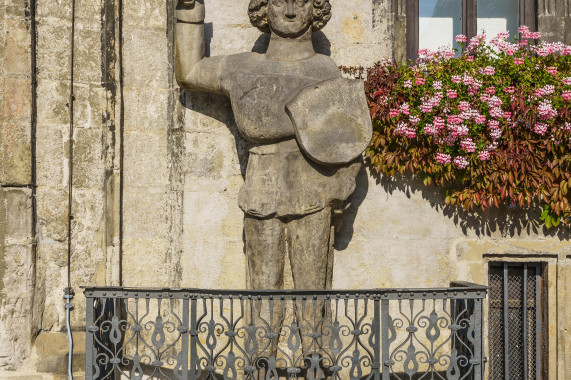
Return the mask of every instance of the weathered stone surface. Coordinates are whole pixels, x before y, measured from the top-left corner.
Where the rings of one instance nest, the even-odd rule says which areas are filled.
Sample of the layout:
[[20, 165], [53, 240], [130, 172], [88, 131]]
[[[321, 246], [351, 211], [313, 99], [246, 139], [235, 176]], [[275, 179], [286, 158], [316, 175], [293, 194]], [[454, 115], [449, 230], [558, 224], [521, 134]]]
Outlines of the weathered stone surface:
[[[102, 5], [117, 6], [100, 0], [76, 0], [75, 112], [76, 144], [73, 210], [75, 215], [72, 239], [72, 286], [83, 285], [119, 285], [119, 177], [123, 170], [123, 286], [246, 288], [247, 263], [243, 235], [243, 213], [236, 204], [248, 161], [248, 144], [240, 137], [230, 102], [222, 95], [185, 92], [178, 96], [172, 73], [172, 20], [167, 20], [168, 1], [123, 0], [124, 145], [120, 146], [119, 129], [121, 123], [118, 51], [120, 38], [117, 31], [118, 9], [112, 9], [106, 24], [102, 19]], [[391, 181], [363, 171], [357, 178], [357, 188], [336, 241], [333, 287], [338, 288], [445, 286], [452, 280], [469, 280], [486, 284], [488, 261], [509, 260], [546, 263], [550, 280], [547, 328], [549, 332], [549, 378], [570, 373], [571, 279], [568, 236], [543, 229], [534, 224], [535, 217], [508, 209], [472, 216], [445, 209], [439, 189], [426, 189], [414, 180]], [[62, 290], [66, 285], [67, 243], [68, 116], [71, 1], [38, 2], [38, 129], [37, 134], [38, 230], [39, 244], [35, 268], [27, 230], [31, 228], [30, 190], [14, 189], [0, 191], [0, 369], [29, 368], [19, 374], [0, 372], [0, 378], [63, 380], [66, 374], [37, 374], [38, 365], [64, 364], [66, 341]], [[312, 38], [316, 51], [330, 56], [339, 65], [367, 65], [389, 55], [402, 60], [406, 51], [405, 0], [331, 0], [333, 11], [329, 24]], [[12, 153], [29, 146], [30, 85], [30, 25], [26, 15], [26, 0], [6, 0], [0, 8], [0, 120], [0, 142], [7, 127], [13, 145], [0, 147], [0, 182], [5, 186], [4, 172], [30, 173], [31, 158], [26, 152], [19, 161]], [[253, 51], [265, 53], [270, 39], [250, 24], [247, 13], [248, 0], [206, 0], [206, 53], [213, 56]], [[571, 31], [565, 0], [539, 1], [539, 28], [546, 40], [571, 42]], [[83, 330], [84, 300], [80, 293], [73, 299], [72, 327]], [[31, 336], [41, 330], [46, 344], [35, 362], [30, 362]], [[7, 213], [6, 192], [24, 191], [10, 203], [17, 206]], [[52, 336], [61, 356], [48, 352]], [[284, 283], [292, 287], [291, 273], [284, 271]], [[6, 114], [21, 119], [11, 127]], [[120, 168], [120, 149], [124, 149], [124, 167]], [[14, 238], [5, 234], [9, 222]], [[76, 351], [82, 346], [80, 337], [76, 338]], [[103, 77], [111, 82], [104, 87], [100, 83]]]
[[[69, 345], [67, 333], [57, 332], [50, 333], [46, 332], [40, 334], [36, 339], [35, 344], [37, 355], [41, 358], [36, 365], [36, 371], [41, 372], [60, 374], [67, 374], [68, 364], [68, 349]], [[85, 332], [75, 332], [73, 335], [74, 350], [72, 360], [72, 367], [76, 369], [83, 369], [85, 366]]]
[[[293, 123], [297, 141], [304, 153], [317, 163], [326, 164], [346, 164], [359, 157], [371, 141], [372, 131], [372, 126], [362, 81], [339, 78], [319, 83], [303, 90], [286, 104], [286, 109]], [[350, 114], [345, 110], [351, 110]]]
[[5, 122], [3, 125], [2, 142], [4, 167], [1, 183], [11, 185], [28, 185], [31, 181], [31, 145], [30, 126], [21, 122]]

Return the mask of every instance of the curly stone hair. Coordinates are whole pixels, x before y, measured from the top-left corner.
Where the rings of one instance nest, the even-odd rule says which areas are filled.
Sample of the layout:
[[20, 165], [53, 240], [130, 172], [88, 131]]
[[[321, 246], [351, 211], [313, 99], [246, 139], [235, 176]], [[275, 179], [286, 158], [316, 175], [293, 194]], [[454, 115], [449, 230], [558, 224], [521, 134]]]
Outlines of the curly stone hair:
[[[268, 9], [268, 0], [250, 0], [248, 11], [251, 23], [261, 31], [265, 33], [270, 33], [267, 15]], [[312, 30], [317, 31], [323, 28], [331, 18], [331, 6], [328, 0], [313, 0], [313, 19]]]

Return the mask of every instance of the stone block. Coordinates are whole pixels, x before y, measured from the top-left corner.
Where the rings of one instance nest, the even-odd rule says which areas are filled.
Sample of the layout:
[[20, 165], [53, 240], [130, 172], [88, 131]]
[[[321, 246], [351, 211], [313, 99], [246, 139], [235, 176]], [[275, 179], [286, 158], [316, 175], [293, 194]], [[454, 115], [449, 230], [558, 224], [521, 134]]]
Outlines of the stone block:
[[38, 219], [40, 239], [48, 239], [62, 242], [67, 239], [67, 231], [68, 195], [67, 191], [62, 189], [55, 189], [43, 187], [37, 188], [37, 215]]
[[164, 0], [146, 0], [148, 1], [141, 2], [131, 1], [124, 3], [124, 23], [125, 27], [130, 28], [136, 27], [143, 28], [154, 28], [163, 30], [166, 28], [167, 4]]
[[[59, 374], [63, 374], [67, 373], [69, 352], [68, 347], [68, 337], [66, 333], [60, 332], [43, 332], [36, 337], [35, 345], [38, 355], [36, 368], [38, 372], [42, 372]], [[72, 368], [77, 370], [85, 368], [85, 332], [74, 332], [73, 337], [74, 349], [72, 359]]]
[[19, 17], [23, 18], [25, 15], [24, 11], [25, 13], [27, 3], [26, 0], [6, 0], [4, 5], [5, 9], [6, 15]]
[[235, 139], [230, 130], [221, 130], [220, 133], [213, 134], [205, 133], [190, 133], [186, 135], [185, 142], [185, 147], [186, 155], [184, 164], [184, 170], [186, 174], [192, 177], [203, 177], [215, 179], [222, 179], [229, 175], [236, 175], [240, 174], [240, 158], [237, 151], [244, 152], [246, 149], [241, 138]]
[[10, 17], [5, 20], [6, 33], [5, 37], [4, 54], [2, 55], [4, 62], [4, 69], [6, 74], [12, 74], [29, 75], [31, 70], [30, 55], [30, 48], [31, 40], [28, 26], [24, 18], [16, 18]]
[[31, 144], [30, 125], [19, 122], [9, 122], [3, 124], [2, 143], [3, 157], [3, 161], [4, 170], [1, 177], [2, 184], [15, 185], [28, 185], [31, 181]]
[[161, 134], [153, 133], [143, 133], [133, 132], [125, 134], [124, 157], [124, 170], [125, 186], [134, 186], [139, 187], [168, 185], [169, 171], [167, 163], [167, 137], [166, 132]]
[[[38, 79], [47, 79], [69, 81], [70, 69], [71, 30], [71, 25], [69, 21], [51, 18], [45, 22], [39, 22], [37, 28], [38, 35], [37, 46], [37, 57]], [[70, 6], [71, 2], [65, 1], [65, 7]], [[59, 4], [53, 5], [53, 9], [57, 9]], [[50, 4], [46, 3], [47, 8], [52, 8]], [[44, 7], [40, 7], [39, 11], [44, 9]], [[38, 99], [43, 99], [39, 95]]]
[[87, 128], [101, 128], [104, 115], [107, 113], [107, 101], [105, 91], [100, 84], [76, 84], [74, 91], [76, 99], [74, 103], [74, 124], [76, 127]]
[[139, 191], [126, 191], [124, 194], [124, 217], [123, 221], [124, 231], [124, 237], [128, 239], [158, 237], [167, 239], [169, 236], [171, 215], [170, 210], [169, 194], [165, 189], [136, 189]]
[[170, 87], [169, 80], [172, 76], [170, 69], [168, 51], [167, 47], [169, 42], [166, 36], [165, 30], [155, 29], [146, 29], [124, 28], [124, 82], [126, 87], [136, 86], [143, 87], [154, 87], [167, 89]]
[[69, 109], [66, 105], [68, 104], [70, 92], [69, 82], [65, 81], [43, 80], [39, 80], [37, 90], [37, 106], [38, 128], [40, 128], [42, 124], [55, 124], [60, 125], [65, 124], [69, 124]]
[[31, 118], [31, 87], [30, 80], [26, 78], [17, 78], [5, 78], [4, 83], [4, 117], [6, 121], [29, 121]]
[[123, 273], [124, 286], [143, 287], [165, 287], [172, 286], [171, 279], [167, 274], [169, 273], [168, 266], [170, 252], [168, 239], [125, 239], [123, 247], [124, 248], [123, 259], [123, 268], [129, 268]]
[[94, 129], [76, 129], [74, 140], [74, 161], [73, 186], [81, 188], [89, 188], [94, 187], [101, 188], [103, 185], [104, 169], [104, 158], [102, 155], [102, 147], [103, 133], [102, 129]]
[[125, 112], [125, 131], [167, 131], [170, 120], [170, 115], [172, 112], [172, 108], [169, 104], [170, 90], [151, 88], [142, 90], [132, 89], [124, 90]]
[[[100, 21], [92, 23], [98, 26], [94, 31], [86, 28], [77, 28], [75, 38], [74, 74], [75, 80], [79, 82], [92, 83], [101, 83], [101, 40]], [[101, 17], [98, 13], [96, 17]]]
[[213, 22], [218, 25], [225, 26], [239, 25], [254, 28], [249, 21], [248, 12], [248, 8], [249, 0], [235, 0], [230, 3], [224, 0], [210, 0], [205, 4], [206, 10], [205, 22]]
[[42, 18], [54, 18], [59, 19], [70, 20], [72, 15], [72, 3], [68, 1], [64, 0], [54, 0], [47, 3], [39, 2], [36, 11], [37, 17]]
[[37, 186], [42, 186], [59, 187], [64, 186], [64, 167], [67, 163], [64, 147], [64, 134], [67, 141], [68, 126], [63, 126], [59, 127], [55, 126], [38, 126], [36, 134], [36, 150], [37, 154], [36, 171]]
[[6, 240], [12, 244], [29, 244], [30, 242], [32, 230], [32, 225], [31, 190], [22, 188], [3, 188], [2, 191], [4, 193], [6, 209], [6, 227], [5, 231], [6, 235]]

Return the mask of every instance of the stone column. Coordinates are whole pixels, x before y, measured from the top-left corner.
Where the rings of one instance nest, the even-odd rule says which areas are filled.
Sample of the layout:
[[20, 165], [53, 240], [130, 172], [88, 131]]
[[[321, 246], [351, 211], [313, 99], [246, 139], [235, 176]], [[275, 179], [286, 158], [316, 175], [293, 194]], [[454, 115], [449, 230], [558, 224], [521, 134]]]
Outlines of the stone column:
[[21, 0], [5, 0], [0, 7], [0, 87], [2, 95], [0, 97], [0, 307], [0, 369], [18, 369], [28, 358], [31, 351], [33, 282], [34, 270], [34, 252], [32, 198], [32, 100], [32, 85], [30, 48], [31, 40], [28, 2]]

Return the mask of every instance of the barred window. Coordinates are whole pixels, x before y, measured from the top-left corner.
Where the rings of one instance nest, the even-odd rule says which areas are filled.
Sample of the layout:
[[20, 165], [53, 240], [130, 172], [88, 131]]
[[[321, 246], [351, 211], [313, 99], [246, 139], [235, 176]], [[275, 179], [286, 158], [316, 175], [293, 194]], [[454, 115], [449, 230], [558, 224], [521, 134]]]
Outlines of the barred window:
[[546, 291], [546, 276], [540, 263], [490, 263], [489, 272], [489, 334], [490, 380], [508, 379], [513, 380], [546, 379], [547, 360], [547, 341], [545, 333], [547, 296]]

